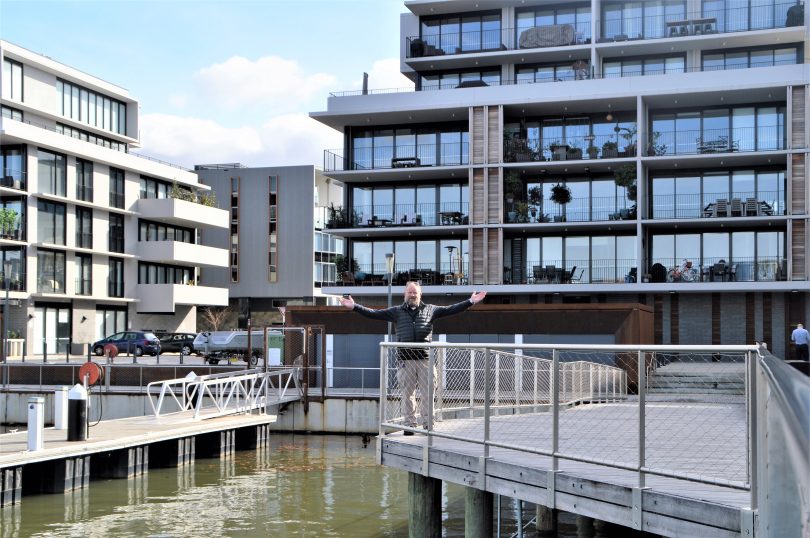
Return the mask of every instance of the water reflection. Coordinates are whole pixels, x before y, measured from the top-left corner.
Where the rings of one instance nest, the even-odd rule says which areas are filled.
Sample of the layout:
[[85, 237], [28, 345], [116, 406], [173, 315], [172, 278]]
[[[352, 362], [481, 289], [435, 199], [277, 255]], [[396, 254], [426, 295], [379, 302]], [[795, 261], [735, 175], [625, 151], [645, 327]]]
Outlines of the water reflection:
[[[318, 536], [323, 537], [407, 537], [407, 473], [375, 465], [374, 442], [364, 448], [361, 437], [273, 435], [267, 448], [236, 453], [234, 457], [201, 460], [181, 469], [151, 469], [147, 475], [128, 480], [108, 480], [92, 481], [89, 489], [66, 495], [46, 495], [25, 497], [21, 505], [0, 510], [3, 538], [34, 537], [206, 537]], [[464, 537], [464, 488], [446, 484], [442, 501], [444, 537]], [[516, 504], [504, 498], [501, 508], [502, 537], [516, 533]], [[560, 537], [577, 537], [574, 517], [563, 513], [560, 518]], [[523, 512], [525, 523], [534, 515], [533, 506], [527, 506]], [[524, 535], [529, 538], [537, 534], [528, 528]]]

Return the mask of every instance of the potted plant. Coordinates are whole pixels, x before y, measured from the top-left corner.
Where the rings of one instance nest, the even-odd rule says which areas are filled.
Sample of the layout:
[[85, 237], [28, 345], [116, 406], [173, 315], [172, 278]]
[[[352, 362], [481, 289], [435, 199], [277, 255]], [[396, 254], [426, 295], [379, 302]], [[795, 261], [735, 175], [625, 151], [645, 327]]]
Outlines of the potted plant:
[[567, 157], [567, 147], [557, 140], [550, 142], [548, 147], [551, 154], [551, 159], [556, 161], [557, 160], [565, 160]]
[[570, 142], [568, 146], [567, 151], [566, 158], [570, 160], [582, 160], [583, 152], [576, 142]]
[[529, 214], [528, 203], [524, 201], [519, 201], [515, 203], [515, 212], [516, 216], [514, 221], [520, 223], [525, 223], [529, 222]]
[[[637, 197], [637, 174], [635, 164], [626, 164], [617, 168], [614, 172], [614, 177], [616, 185], [627, 189], [627, 199], [636, 203]], [[635, 204], [628, 213], [628, 218], [635, 218]]]
[[596, 159], [598, 158], [599, 150], [596, 146], [590, 145], [587, 150], [588, 155], [590, 160]]
[[602, 147], [602, 158], [614, 158], [618, 157], [618, 144], [614, 141], [609, 140], [604, 143]]
[[561, 183], [557, 183], [551, 188], [551, 192], [550, 199], [555, 203], [560, 205], [564, 205], [570, 202], [572, 198], [571, 189], [565, 185]]
[[530, 211], [532, 219], [536, 219], [538, 212], [542, 206], [543, 196], [541, 188], [537, 186], [533, 186], [528, 191], [528, 202], [530, 207]]
[[667, 151], [667, 144], [660, 144], [659, 141], [662, 133], [657, 131], [653, 131], [651, 136], [651, 140], [648, 146], [648, 156], [656, 156], [665, 155]]
[[515, 222], [516, 218], [515, 207], [515, 202], [521, 200], [525, 197], [525, 189], [523, 181], [517, 171], [511, 170], [506, 173], [504, 180], [504, 193], [505, 197], [508, 222]]

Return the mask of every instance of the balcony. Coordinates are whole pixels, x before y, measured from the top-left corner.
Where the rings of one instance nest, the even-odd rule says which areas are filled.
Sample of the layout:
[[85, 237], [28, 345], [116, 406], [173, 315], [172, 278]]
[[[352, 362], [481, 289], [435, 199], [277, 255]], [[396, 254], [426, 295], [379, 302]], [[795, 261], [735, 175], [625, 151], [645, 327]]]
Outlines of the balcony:
[[177, 305], [192, 306], [202, 305], [223, 306], [228, 306], [228, 289], [184, 284], [138, 284], [136, 293], [138, 299], [137, 312], [162, 313], [174, 313]]
[[142, 261], [170, 264], [183, 264], [207, 267], [228, 267], [228, 250], [195, 244], [175, 241], [137, 241], [137, 254]]
[[141, 218], [150, 219], [190, 227], [212, 227], [227, 228], [229, 224], [229, 215], [227, 211], [192, 202], [170, 198], [142, 198], [137, 201], [136, 210]]
[[[444, 285], [469, 285], [469, 262], [461, 262], [455, 258], [451, 265], [448, 258], [447, 262], [436, 264], [413, 264], [396, 262], [392, 280], [392, 285], [404, 285], [410, 281], [418, 282], [421, 286]], [[388, 282], [385, 263], [379, 264], [358, 264], [359, 269], [353, 273], [345, 272], [338, 276], [337, 286], [386, 286]]]
[[351, 219], [341, 209], [337, 209], [332, 217], [326, 223], [327, 228], [383, 228], [437, 226], [460, 226], [469, 224], [468, 202], [451, 203], [391, 204], [361, 205], [353, 207]]
[[615, 196], [607, 196], [599, 197], [589, 197], [573, 198], [566, 204], [557, 204], [549, 200], [541, 200], [535, 204], [521, 201], [511, 202], [507, 199], [505, 206], [507, 210], [505, 215], [504, 222], [522, 224], [576, 222], [627, 221], [637, 219], [636, 204]]
[[649, 264], [642, 281], [656, 283], [677, 283], [686, 285], [709, 282], [716, 283], [739, 282], [774, 282], [787, 280], [787, 260], [782, 257], [732, 257], [728, 258], [704, 257], [695, 260], [664, 258], [656, 259]]
[[404, 169], [445, 166], [466, 166], [469, 162], [468, 149], [468, 143], [423, 144], [406, 146], [386, 146], [371, 148], [355, 148], [350, 156], [345, 156], [342, 149], [324, 150], [324, 172], [358, 170]]
[[784, 128], [775, 126], [750, 127], [673, 131], [653, 131], [647, 154], [657, 156], [686, 155], [745, 152], [780, 151], [786, 148], [785, 132]]
[[652, 195], [652, 219], [694, 219], [707, 218], [781, 216], [786, 214], [786, 193], [782, 191], [758, 191], [760, 192], [708, 193], [698, 194]]
[[504, 140], [504, 162], [530, 162], [627, 158], [632, 158], [636, 156], [635, 130], [630, 130], [621, 134], [617, 131], [615, 135], [588, 135], [568, 137], [564, 139], [554, 138], [549, 140], [515, 137]]
[[567, 284], [614, 284], [635, 282], [635, 259], [614, 259], [606, 260], [582, 259], [578, 260], [568, 259], [527, 260], [525, 267], [510, 268], [504, 272], [504, 284], [554, 285]]

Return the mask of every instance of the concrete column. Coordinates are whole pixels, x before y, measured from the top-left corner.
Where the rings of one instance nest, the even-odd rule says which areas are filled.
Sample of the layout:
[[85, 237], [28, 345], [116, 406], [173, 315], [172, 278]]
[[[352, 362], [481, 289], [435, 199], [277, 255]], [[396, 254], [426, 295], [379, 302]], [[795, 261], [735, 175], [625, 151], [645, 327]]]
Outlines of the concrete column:
[[577, 515], [576, 519], [577, 533], [577, 538], [594, 538], [595, 532], [594, 523], [594, 519], [586, 516]]
[[536, 505], [536, 528], [538, 532], [545, 533], [553, 533], [557, 531], [558, 511], [541, 505]]
[[492, 493], [467, 486], [465, 501], [465, 538], [489, 538], [493, 536], [493, 517], [494, 497]]
[[414, 473], [409, 473], [408, 491], [409, 503], [409, 538], [440, 538], [442, 534], [441, 511], [441, 481]]

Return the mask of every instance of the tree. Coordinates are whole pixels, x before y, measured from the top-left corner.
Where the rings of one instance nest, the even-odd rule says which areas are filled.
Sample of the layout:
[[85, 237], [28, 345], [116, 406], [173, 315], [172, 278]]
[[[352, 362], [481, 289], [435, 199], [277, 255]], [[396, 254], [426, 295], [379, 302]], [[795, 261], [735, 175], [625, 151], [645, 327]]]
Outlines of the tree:
[[199, 313], [201, 320], [201, 324], [206, 325], [205, 330], [217, 331], [223, 328], [234, 310], [230, 306], [226, 307], [214, 307], [208, 306], [200, 309]]

